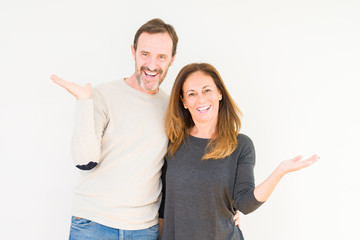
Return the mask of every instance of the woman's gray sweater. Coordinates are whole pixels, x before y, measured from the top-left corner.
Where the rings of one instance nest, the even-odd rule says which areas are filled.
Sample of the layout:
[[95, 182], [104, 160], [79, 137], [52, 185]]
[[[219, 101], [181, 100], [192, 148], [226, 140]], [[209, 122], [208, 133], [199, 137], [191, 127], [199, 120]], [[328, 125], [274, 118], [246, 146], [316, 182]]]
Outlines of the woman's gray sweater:
[[257, 209], [262, 203], [256, 200], [254, 196], [254, 175], [253, 171], [255, 163], [255, 152], [253, 144], [250, 138], [243, 134], [239, 134], [237, 138], [238, 140], [238, 146], [234, 152], [229, 156], [223, 159], [213, 160], [201, 160], [204, 154], [209, 140], [190, 136], [184, 141], [177, 151], [174, 156], [167, 156], [164, 168], [163, 175], [165, 193], [163, 197], [162, 206], [160, 210], [160, 217], [164, 217], [164, 223], [161, 240], [207, 240], [214, 239], [218, 240], [243, 239], [242, 233], [234, 223], [232, 219], [234, 214], [234, 209], [239, 209], [242, 213], [247, 214]]

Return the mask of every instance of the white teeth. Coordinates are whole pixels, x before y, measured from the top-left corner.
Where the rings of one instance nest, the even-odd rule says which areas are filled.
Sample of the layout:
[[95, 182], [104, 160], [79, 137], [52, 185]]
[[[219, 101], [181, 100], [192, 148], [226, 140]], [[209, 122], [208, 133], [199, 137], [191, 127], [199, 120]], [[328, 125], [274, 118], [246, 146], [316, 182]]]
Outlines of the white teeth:
[[198, 111], [202, 111], [206, 110], [210, 108], [210, 105], [205, 107], [199, 108], [197, 108]]
[[152, 76], [158, 75], [157, 74], [157, 72], [151, 73], [152, 72], [147, 72], [145, 71], [146, 74]]

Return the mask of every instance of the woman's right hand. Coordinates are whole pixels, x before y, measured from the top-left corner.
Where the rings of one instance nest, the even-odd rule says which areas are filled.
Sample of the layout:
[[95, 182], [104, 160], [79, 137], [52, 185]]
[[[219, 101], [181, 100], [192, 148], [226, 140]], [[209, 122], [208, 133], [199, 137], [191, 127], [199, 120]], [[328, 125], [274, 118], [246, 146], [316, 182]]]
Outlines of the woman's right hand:
[[86, 84], [85, 86], [81, 86], [72, 82], [67, 81], [61, 78], [56, 75], [51, 75], [50, 79], [52, 79], [54, 83], [55, 83], [67, 90], [69, 92], [78, 99], [90, 99], [92, 95], [92, 88], [90, 83]]

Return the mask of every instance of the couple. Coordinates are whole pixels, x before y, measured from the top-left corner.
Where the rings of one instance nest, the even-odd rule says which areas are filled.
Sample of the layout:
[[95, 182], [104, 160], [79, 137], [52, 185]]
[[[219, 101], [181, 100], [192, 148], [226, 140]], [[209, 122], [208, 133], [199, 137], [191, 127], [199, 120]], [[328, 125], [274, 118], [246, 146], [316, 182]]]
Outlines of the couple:
[[[189, 64], [180, 71], [175, 81], [170, 98], [159, 88], [175, 58], [178, 38], [173, 27], [159, 19], [153, 19], [141, 26], [136, 33], [131, 49], [135, 63], [135, 73], [128, 78], [103, 84], [93, 89], [89, 84], [82, 86], [64, 80], [52, 74], [51, 79], [76, 97], [76, 120], [72, 143], [72, 154], [76, 167], [80, 169], [80, 180], [74, 191], [70, 239], [158, 239], [159, 235], [158, 231], [162, 229], [161, 239], [243, 239], [241, 232], [233, 221], [236, 208], [246, 214], [253, 211], [267, 200], [279, 181], [285, 174], [309, 166], [319, 158], [315, 155], [301, 162], [301, 156], [281, 162], [274, 172], [262, 183], [255, 187], [253, 169], [255, 162], [255, 152], [250, 138], [239, 133], [240, 127], [239, 110], [229, 94], [218, 72], [210, 64]], [[164, 225], [160, 220], [158, 225], [158, 216], [164, 219]]]

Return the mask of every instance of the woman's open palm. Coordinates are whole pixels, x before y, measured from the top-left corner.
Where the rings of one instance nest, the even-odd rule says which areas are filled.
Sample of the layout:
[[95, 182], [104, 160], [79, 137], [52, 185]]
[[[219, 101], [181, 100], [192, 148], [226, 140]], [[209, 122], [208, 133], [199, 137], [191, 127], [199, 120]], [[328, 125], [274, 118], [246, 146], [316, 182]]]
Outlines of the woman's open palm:
[[311, 165], [320, 159], [317, 155], [314, 155], [310, 157], [310, 158], [302, 160], [303, 157], [302, 156], [298, 156], [292, 159], [286, 160], [281, 162], [278, 168], [282, 173], [286, 174], [292, 172], [297, 171], [301, 169], [305, 168]]

